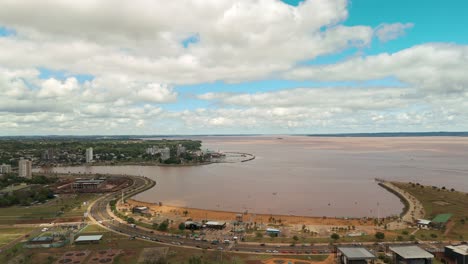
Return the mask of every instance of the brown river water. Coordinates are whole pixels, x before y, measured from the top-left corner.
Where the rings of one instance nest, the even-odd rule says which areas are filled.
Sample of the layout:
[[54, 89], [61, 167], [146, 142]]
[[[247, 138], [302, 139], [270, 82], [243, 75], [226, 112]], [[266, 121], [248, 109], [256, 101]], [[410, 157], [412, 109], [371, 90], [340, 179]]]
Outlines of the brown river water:
[[368, 138], [284, 136], [228, 136], [218, 137], [191, 137], [203, 141], [203, 147], [215, 150], [251, 153], [256, 156], [255, 160], [239, 163], [223, 163], [198, 166], [174, 167], [142, 166], [118, 166], [66, 167], [54, 168], [56, 172], [125, 174], [144, 175], [157, 181], [157, 186], [135, 197], [140, 201], [155, 202], [182, 207], [241, 212], [246, 211], [258, 213], [311, 216], [323, 216], [360, 217], [365, 216], [380, 217], [398, 214], [402, 211], [403, 205], [397, 197], [377, 185], [374, 178], [382, 178], [388, 180], [409, 181], [468, 191], [468, 138], [458, 137], [408, 137]]

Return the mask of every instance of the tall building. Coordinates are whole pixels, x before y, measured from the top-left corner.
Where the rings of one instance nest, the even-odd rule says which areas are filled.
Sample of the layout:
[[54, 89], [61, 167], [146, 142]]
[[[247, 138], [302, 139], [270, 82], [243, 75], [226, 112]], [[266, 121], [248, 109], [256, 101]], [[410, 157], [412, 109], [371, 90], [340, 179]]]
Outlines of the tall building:
[[30, 178], [32, 178], [32, 161], [29, 161], [31, 160], [20, 158], [18, 166], [19, 166], [18, 171], [18, 173], [19, 177]]
[[86, 149], [86, 163], [89, 163], [93, 161], [93, 148], [89, 147], [91, 148]]
[[53, 148], [50, 148], [46, 150], [42, 153], [41, 158], [43, 160], [47, 160], [45, 161], [52, 160], [54, 159], [55, 152]]
[[180, 144], [177, 146], [176, 152], [177, 154], [175, 155], [180, 156], [182, 153], [183, 155], [186, 151], [186, 148]]
[[170, 149], [167, 147], [163, 148], [165, 149], [160, 149], [161, 156], [161, 160], [164, 161], [170, 159]]
[[11, 165], [3, 164], [1, 165], [0, 166], [0, 174], [10, 173], [11, 171]]

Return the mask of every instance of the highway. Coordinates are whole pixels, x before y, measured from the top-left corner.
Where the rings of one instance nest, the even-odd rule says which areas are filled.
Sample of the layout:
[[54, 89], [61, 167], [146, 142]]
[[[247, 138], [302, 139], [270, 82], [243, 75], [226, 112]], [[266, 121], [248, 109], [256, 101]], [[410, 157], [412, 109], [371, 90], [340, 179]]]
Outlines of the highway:
[[[135, 238], [173, 246], [187, 247], [212, 250], [224, 250], [235, 251], [241, 253], [261, 253], [284, 254], [327, 254], [334, 251], [335, 247], [328, 244], [316, 244], [309, 246], [298, 245], [294, 246], [273, 244], [247, 243], [232, 241], [228, 244], [221, 243], [219, 244], [213, 244], [209, 241], [197, 240], [160, 232], [137, 226], [133, 227], [117, 217], [110, 212], [110, 201], [121, 198], [121, 191], [115, 193], [107, 194], [97, 200], [91, 204], [88, 210], [88, 216], [98, 224], [111, 231], [126, 235]], [[123, 190], [125, 198], [128, 198], [153, 187], [156, 183], [148, 178], [132, 176], [133, 184]], [[375, 252], [385, 250], [387, 245], [394, 244], [409, 244], [414, 242], [382, 243], [378, 244], [370, 242], [360, 244]], [[426, 244], [426, 249], [437, 248], [445, 246], [441, 244], [436, 245], [432, 244]], [[353, 243], [348, 243], [347, 247]]]

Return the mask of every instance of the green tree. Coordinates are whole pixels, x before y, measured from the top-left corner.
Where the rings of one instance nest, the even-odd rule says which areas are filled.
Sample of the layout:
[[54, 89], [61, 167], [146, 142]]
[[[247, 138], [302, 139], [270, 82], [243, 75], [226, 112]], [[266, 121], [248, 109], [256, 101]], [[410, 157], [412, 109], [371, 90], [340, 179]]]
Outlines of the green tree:
[[382, 232], [377, 232], [375, 235], [375, 237], [379, 240], [381, 240], [385, 238], [385, 234]]
[[294, 234], [293, 239], [294, 241], [298, 241], [299, 239], [299, 237], [295, 235]]
[[331, 239], [335, 240], [335, 241], [339, 239], [340, 238], [339, 234], [335, 233], [334, 232], [331, 236]]
[[158, 223], [153, 223], [152, 226], [153, 229], [157, 230], [159, 225]]
[[133, 217], [129, 217], [129, 219], [128, 217], [126, 221], [128, 222], [126, 223], [133, 224], [135, 223], [135, 219]]
[[181, 229], [181, 231], [185, 230], [185, 224], [184, 223], [180, 223], [178, 227], [180, 231]]
[[163, 221], [160, 225], [159, 223], [158, 230], [161, 231], [167, 231], [168, 229], [168, 223], [167, 221]]

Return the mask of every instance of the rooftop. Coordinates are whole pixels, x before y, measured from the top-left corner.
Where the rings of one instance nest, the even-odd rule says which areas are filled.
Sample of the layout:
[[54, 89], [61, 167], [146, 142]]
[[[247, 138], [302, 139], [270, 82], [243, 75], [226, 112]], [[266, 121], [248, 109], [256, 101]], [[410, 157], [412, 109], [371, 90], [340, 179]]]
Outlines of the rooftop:
[[393, 246], [395, 247], [390, 247], [389, 249], [405, 259], [412, 259], [429, 258], [433, 258], [434, 256], [430, 253], [424, 250], [417, 246]]
[[445, 247], [451, 249], [455, 252], [462, 255], [468, 256], [468, 245], [460, 245], [456, 246], [447, 246]]
[[74, 241], [77, 242], [81, 242], [96, 241], [101, 240], [102, 236], [103, 235], [89, 235], [87, 236], [80, 236]]
[[48, 242], [53, 241], [53, 237], [47, 236], [44, 236], [40, 237], [36, 237], [30, 240], [30, 242]]
[[204, 224], [214, 226], [219, 225], [225, 225], [225, 223], [222, 223], [214, 221], [209, 221]]
[[372, 259], [376, 258], [375, 255], [365, 248], [363, 247], [338, 247], [338, 250], [350, 260], [368, 259]]
[[418, 222], [418, 224], [427, 225], [429, 225], [431, 222], [431, 220], [421, 219], [419, 219]]
[[452, 214], [438, 214], [432, 221], [432, 222], [437, 223], [446, 223], [452, 216]]

